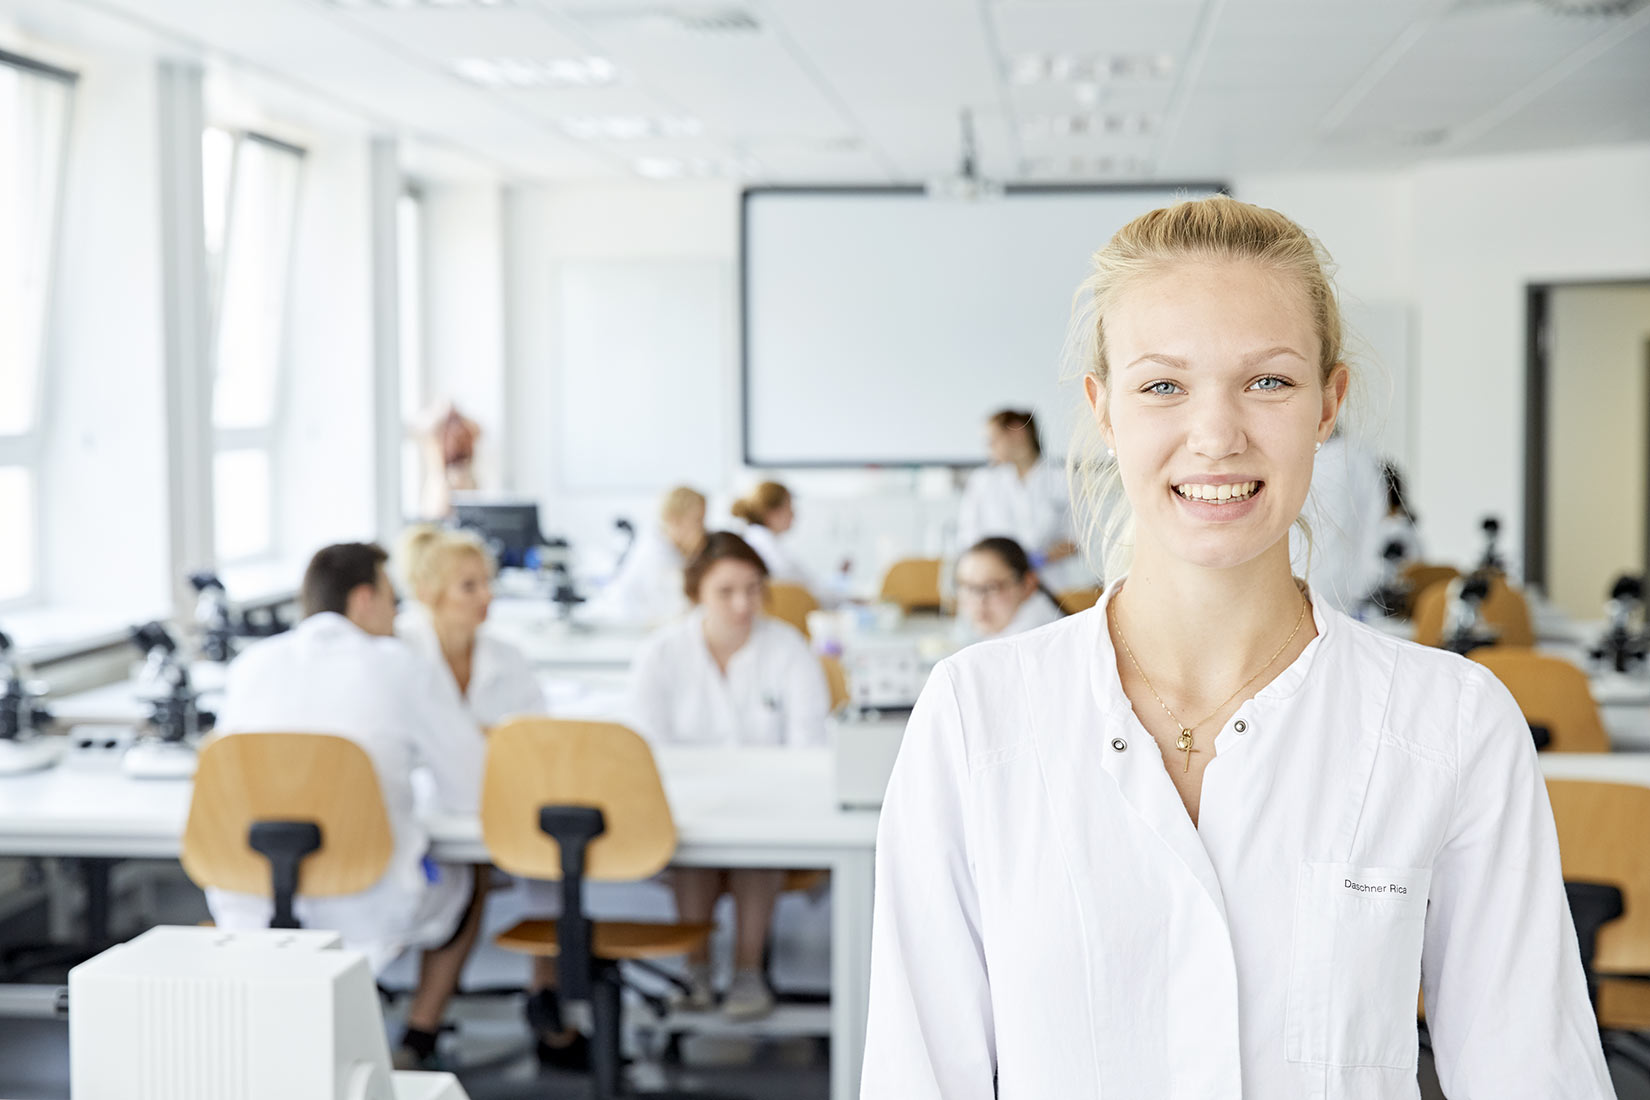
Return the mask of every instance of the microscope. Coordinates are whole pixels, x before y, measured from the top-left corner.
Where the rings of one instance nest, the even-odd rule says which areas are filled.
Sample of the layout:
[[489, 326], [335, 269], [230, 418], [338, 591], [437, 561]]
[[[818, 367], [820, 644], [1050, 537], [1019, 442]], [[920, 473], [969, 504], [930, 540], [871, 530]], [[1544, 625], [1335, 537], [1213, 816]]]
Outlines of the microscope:
[[1451, 584], [1451, 593], [1447, 602], [1443, 638], [1443, 648], [1464, 655], [1474, 649], [1495, 643], [1499, 636], [1484, 620], [1482, 606], [1489, 593], [1492, 575], [1481, 569], [1471, 575]]
[[1498, 552], [1497, 542], [1501, 527], [1498, 517], [1489, 516], [1484, 518], [1481, 525], [1485, 539], [1484, 550], [1476, 571], [1479, 573], [1505, 575], [1505, 564]]
[[189, 575], [188, 581], [198, 596], [194, 611], [194, 620], [200, 631], [200, 652], [203, 659], [219, 663], [228, 663], [234, 655], [234, 639], [236, 634], [226, 590], [220, 579], [211, 571], [199, 571]]
[[149, 706], [149, 715], [138, 731], [138, 738], [123, 757], [122, 765], [127, 774], [137, 778], [189, 778], [195, 773], [197, 740], [214, 724], [215, 716], [199, 709], [199, 694], [193, 687], [187, 666], [180, 657], [176, 641], [162, 623], [152, 622], [132, 629], [132, 641], [145, 655], [145, 665], [138, 678], [137, 697]]
[[23, 669], [9, 637], [0, 631], [0, 775], [21, 773], [51, 766], [62, 756], [66, 742], [65, 738], [45, 736], [54, 724], [53, 716], [41, 701], [45, 692], [37, 685], [27, 683], [22, 679]]
[[1646, 631], [1644, 588], [1645, 577], [1623, 575], [1614, 582], [1606, 607], [1609, 626], [1605, 636], [1590, 650], [1593, 660], [1606, 663], [1618, 673], [1626, 673], [1645, 666], [1650, 648], [1650, 631]]

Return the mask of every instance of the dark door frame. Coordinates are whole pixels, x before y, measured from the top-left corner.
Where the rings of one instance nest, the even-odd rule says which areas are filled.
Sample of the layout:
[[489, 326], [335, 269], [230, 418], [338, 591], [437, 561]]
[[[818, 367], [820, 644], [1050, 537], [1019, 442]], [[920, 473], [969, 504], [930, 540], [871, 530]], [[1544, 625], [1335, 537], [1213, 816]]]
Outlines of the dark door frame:
[[[1546, 510], [1548, 473], [1548, 424], [1546, 402], [1550, 372], [1548, 333], [1549, 295], [1555, 289], [1620, 286], [1650, 286], [1650, 276], [1564, 280], [1527, 283], [1525, 288], [1526, 344], [1524, 557], [1524, 582], [1547, 587]], [[1650, 501], [1646, 501], [1646, 572], [1650, 574]], [[1650, 432], [1646, 435], [1646, 462], [1650, 465]], [[1650, 373], [1650, 342], [1646, 346], [1646, 370]]]

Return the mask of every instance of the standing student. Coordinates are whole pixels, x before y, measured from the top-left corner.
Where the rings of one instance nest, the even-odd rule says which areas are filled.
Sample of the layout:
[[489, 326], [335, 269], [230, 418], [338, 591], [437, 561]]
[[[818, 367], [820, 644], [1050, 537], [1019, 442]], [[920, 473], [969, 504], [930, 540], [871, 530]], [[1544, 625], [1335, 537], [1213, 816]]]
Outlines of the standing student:
[[[762, 613], [767, 568], [760, 555], [735, 533], [715, 532], [684, 571], [684, 588], [696, 609], [685, 618], [662, 628], [647, 639], [633, 664], [630, 694], [631, 723], [655, 744], [681, 746], [823, 746], [830, 696], [821, 665], [798, 630]], [[785, 870], [677, 868], [670, 873], [681, 920], [708, 923], [722, 894], [734, 897], [737, 923], [733, 981], [723, 1003], [724, 1014], [736, 1019], [757, 1019], [770, 1011], [774, 1003], [761, 969], [774, 906], [784, 880]], [[688, 1008], [707, 1009], [713, 1004], [708, 946], [690, 955]]]
[[1022, 633], [1061, 619], [1065, 614], [1043, 587], [1024, 549], [1011, 539], [992, 536], [975, 544], [960, 557], [956, 569], [958, 641], [970, 642]]
[[[401, 572], [416, 601], [396, 618], [396, 633], [428, 662], [443, 690], [470, 715], [480, 734], [513, 716], [545, 713], [545, 698], [529, 663], [519, 649], [489, 632], [485, 626], [492, 597], [493, 560], [484, 543], [474, 533], [425, 525], [412, 528], [403, 536], [398, 555]], [[534, 958], [527, 1016], [536, 1037], [539, 1062], [576, 1070], [588, 1066], [588, 1041], [578, 1031], [564, 1026], [554, 990], [557, 974], [553, 958]]]
[[[292, 631], [251, 645], [230, 666], [217, 729], [226, 736], [246, 732], [311, 732], [341, 736], [360, 744], [372, 760], [396, 842], [389, 866], [382, 880], [362, 893], [334, 898], [296, 898], [295, 914], [304, 927], [336, 930], [379, 971], [409, 946], [423, 949], [418, 987], [409, 1010], [405, 1035], [394, 1061], [402, 1069], [431, 1064], [441, 1019], [479, 930], [482, 902], [478, 871], [472, 867], [427, 861], [428, 836], [415, 810], [411, 773], [418, 764], [429, 767], [442, 810], [471, 816], [478, 812], [484, 745], [471, 718], [433, 681], [426, 663], [393, 634], [397, 599], [383, 568], [385, 551], [371, 544], [341, 544], [318, 551], [306, 570], [300, 594], [304, 618]], [[216, 924], [229, 930], [268, 927], [271, 899], [208, 889], [206, 898]]]
[[731, 509], [733, 516], [747, 524], [741, 536], [763, 558], [770, 581], [800, 585], [819, 596], [820, 591], [810, 574], [781, 539], [793, 526], [795, 518], [792, 494], [783, 484], [767, 480], [756, 486], [748, 495], [734, 502]]
[[958, 518], [958, 544], [965, 548], [991, 536], [1011, 538], [1022, 546], [1055, 590], [1080, 587], [1093, 582], [1073, 543], [1067, 479], [1063, 469], [1044, 458], [1036, 420], [1031, 411], [1001, 410], [987, 419], [985, 430], [990, 464], [974, 471], [966, 482]]
[[1038, 631], [967, 648], [935, 669], [908, 726], [880, 819], [864, 1098], [1123, 1097], [1409, 1100], [1417, 1095], [1416, 991], [1421, 986], [1439, 1079], [1448, 1096], [1600, 1100], [1613, 1095], [1583, 977], [1547, 794], [1524, 717], [1494, 675], [1458, 656], [1389, 638], [1328, 608], [1291, 575], [1288, 537], [1310, 486], [1315, 452], [1331, 435], [1347, 386], [1337, 303], [1317, 243], [1285, 216], [1222, 196], [1176, 204], [1131, 221], [1095, 257], [1076, 321], [1093, 433], [1115, 453], [1116, 484], [1090, 487], [1083, 500], [1114, 492], [1133, 516], [1132, 563], [1119, 561], [1099, 609]]
[[638, 625], [655, 625], [680, 615], [688, 609], [681, 587], [682, 568], [705, 540], [706, 498], [688, 486], [677, 486], [662, 498], [658, 527], [639, 534], [616, 574], [587, 607], [584, 615], [595, 620]]

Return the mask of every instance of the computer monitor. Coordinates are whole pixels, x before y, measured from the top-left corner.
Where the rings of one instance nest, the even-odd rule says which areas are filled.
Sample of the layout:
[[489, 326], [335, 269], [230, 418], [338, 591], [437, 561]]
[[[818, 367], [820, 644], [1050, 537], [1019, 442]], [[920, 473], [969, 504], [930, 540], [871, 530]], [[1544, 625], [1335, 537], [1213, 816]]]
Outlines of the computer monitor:
[[529, 500], [479, 499], [463, 499], [454, 496], [454, 517], [459, 527], [476, 531], [489, 545], [497, 556], [501, 566], [523, 567], [528, 551], [543, 544], [545, 540], [540, 530], [537, 503]]

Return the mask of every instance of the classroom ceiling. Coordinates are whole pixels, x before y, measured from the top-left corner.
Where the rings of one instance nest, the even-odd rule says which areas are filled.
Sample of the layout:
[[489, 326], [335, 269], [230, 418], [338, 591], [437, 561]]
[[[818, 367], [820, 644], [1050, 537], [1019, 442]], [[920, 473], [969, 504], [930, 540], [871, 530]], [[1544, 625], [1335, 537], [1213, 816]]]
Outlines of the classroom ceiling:
[[959, 172], [962, 113], [970, 114], [983, 176], [1006, 183], [1209, 179], [1256, 171], [1397, 168], [1435, 157], [1650, 140], [1650, 0], [713, 0], [690, 4], [620, 0], [2, 0], [0, 10], [66, 3], [143, 24], [210, 59], [278, 74], [391, 128], [480, 157], [512, 176], [547, 179], [732, 177], [755, 183], [927, 182]]

